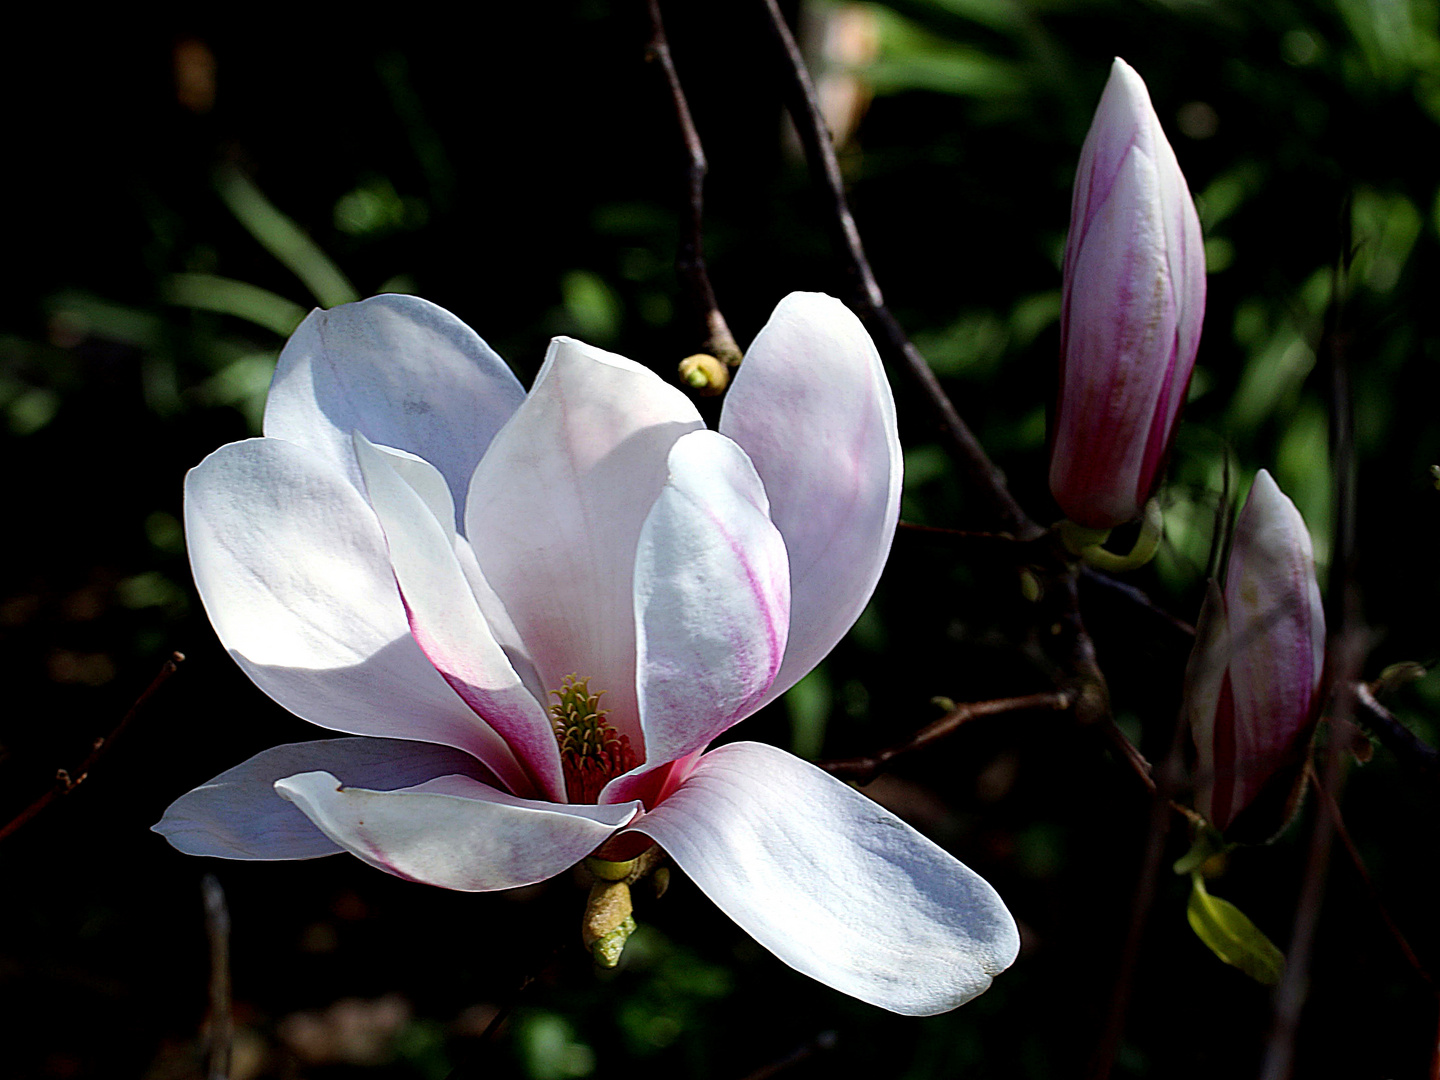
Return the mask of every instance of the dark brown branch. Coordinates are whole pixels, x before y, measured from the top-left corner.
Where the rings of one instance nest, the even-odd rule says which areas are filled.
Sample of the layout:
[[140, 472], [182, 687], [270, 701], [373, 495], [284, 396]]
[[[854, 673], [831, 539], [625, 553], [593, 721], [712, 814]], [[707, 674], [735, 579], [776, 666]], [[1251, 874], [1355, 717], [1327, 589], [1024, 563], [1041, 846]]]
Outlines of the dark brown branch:
[[991, 461], [950, 401], [926, 360], [913, 345], [888, 308], [871, 267], [845, 194], [843, 180], [816, 92], [797, 45], [776, 0], [763, 0], [769, 28], [782, 57], [788, 92], [788, 108], [813, 173], [822, 182], [829, 200], [831, 223], [842, 248], [853, 282], [858, 313], [887, 359], [904, 370], [923, 393], [944, 440], [961, 465], [973, 488], [982, 496], [992, 517], [1004, 530], [1027, 540], [1041, 531], [1011, 496], [1002, 473]]
[[831, 774], [863, 785], [873, 780], [897, 756], [930, 746], [952, 734], [968, 721], [981, 717], [1032, 710], [1065, 711], [1071, 707], [1072, 699], [1068, 693], [1054, 691], [957, 705], [938, 720], [928, 725], [901, 742], [870, 756], [817, 762], [818, 766]]
[[[1137, 877], [1123, 945], [1100, 1036], [1087, 1066], [1086, 1080], [1105, 1080], [1110, 1074], [1123, 1034], [1146, 925], [1156, 894], [1173, 814], [1178, 814], [1193, 822], [1197, 816], [1170, 797], [1177, 791], [1186, 730], [1184, 714], [1176, 718], [1169, 750], [1157, 782], [1147, 767], [1136, 770], [1152, 794], [1146, 845]], [[1116, 728], [1117, 733], [1127, 746], [1131, 745]], [[1137, 749], [1134, 756], [1144, 762]]]
[[836, 1032], [827, 1030], [820, 1033], [810, 1040], [782, 1057], [747, 1074], [744, 1080], [770, 1080], [784, 1071], [811, 1058], [818, 1053], [827, 1052], [833, 1049], [837, 1042]]
[[176, 651], [162, 666], [160, 671], [108, 736], [96, 737], [90, 752], [75, 770], [57, 769], [55, 784], [46, 791], [0, 829], [1, 842], [35, 818], [55, 799], [70, 792], [87, 778], [90, 772], [162, 685], [173, 675], [185, 656]]
[[205, 1040], [208, 1065], [207, 1080], [229, 1080], [233, 1043], [233, 1024], [229, 954], [230, 920], [223, 890], [215, 876], [208, 874], [201, 881], [210, 958], [209, 1006]]
[[1346, 826], [1338, 803], [1322, 783], [1312, 764], [1306, 764], [1306, 777], [1316, 794], [1321, 806], [1329, 815], [1336, 834], [1340, 840], [1378, 913], [1406, 961], [1427, 985], [1435, 989], [1434, 981], [1417, 956], [1383, 901]]
[[1432, 780], [1440, 779], [1440, 753], [1413, 733], [1376, 699], [1370, 686], [1362, 682], [1353, 684], [1354, 702], [1353, 720], [1375, 736], [1379, 742], [1405, 766]]
[[680, 236], [676, 259], [676, 270], [690, 300], [705, 325], [707, 350], [731, 367], [740, 364], [741, 352], [718, 306], [703, 254], [703, 191], [708, 163], [671, 55], [658, 0], [646, 0], [651, 24], [651, 37], [647, 47], [647, 59], [658, 61], [665, 75], [687, 155], [688, 218]]

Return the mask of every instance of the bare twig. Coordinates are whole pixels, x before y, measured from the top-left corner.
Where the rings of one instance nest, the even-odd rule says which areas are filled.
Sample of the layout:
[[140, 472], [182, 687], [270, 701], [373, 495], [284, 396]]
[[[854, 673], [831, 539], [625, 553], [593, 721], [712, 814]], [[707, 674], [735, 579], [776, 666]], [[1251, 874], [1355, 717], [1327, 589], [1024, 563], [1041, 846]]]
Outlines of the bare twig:
[[652, 35], [647, 47], [647, 58], [658, 61], [665, 75], [687, 155], [688, 218], [679, 240], [676, 259], [676, 272], [706, 328], [706, 345], [711, 353], [731, 367], [740, 364], [741, 352], [718, 306], [703, 254], [703, 191], [708, 163], [671, 55], [658, 0], [647, 0]]
[[1320, 805], [1330, 816], [1333, 827], [1384, 924], [1406, 961], [1427, 985], [1435, 989], [1434, 981], [1415, 953], [1382, 899], [1346, 826], [1339, 806], [1330, 791], [1326, 789], [1311, 763], [1306, 765], [1306, 778], [1316, 793]]
[[[1356, 681], [1363, 660], [1364, 636], [1359, 629], [1359, 598], [1354, 584], [1356, 499], [1353, 416], [1346, 349], [1342, 330], [1344, 295], [1353, 245], [1350, 230], [1351, 215], [1348, 198], [1341, 212], [1339, 254], [1332, 280], [1332, 300], [1317, 353], [1325, 359], [1329, 376], [1329, 432], [1335, 520], [1326, 615], [1328, 633], [1325, 677], [1330, 688], [1347, 686]], [[1272, 1020], [1261, 1072], [1262, 1080], [1287, 1080], [1292, 1074], [1300, 1019], [1307, 992], [1311, 960], [1334, 831], [1332, 815], [1319, 812], [1313, 815], [1310, 839], [1283, 975], [1272, 1000]], [[1343, 783], [1348, 761], [1344, 739], [1334, 730], [1327, 744], [1321, 787], [1324, 795], [1333, 799]], [[1337, 730], [1352, 717], [1355, 696], [1336, 693], [1333, 712]]]
[[230, 920], [223, 890], [215, 876], [208, 874], [201, 881], [210, 958], [209, 1005], [205, 1039], [208, 1080], [229, 1080], [233, 1043], [233, 1023], [229, 958]]
[[747, 1074], [744, 1080], [769, 1080], [795, 1065], [804, 1062], [818, 1053], [827, 1052], [833, 1049], [838, 1041], [836, 1032], [829, 1030], [819, 1033], [813, 1038], [780, 1058], [765, 1065]]
[[1054, 691], [957, 705], [938, 720], [928, 725], [901, 742], [870, 756], [818, 762], [818, 766], [833, 775], [862, 784], [870, 783], [896, 756], [930, 746], [952, 734], [967, 722], [978, 717], [1032, 710], [1065, 711], [1072, 705], [1072, 698], [1067, 692]]
[[904, 370], [922, 392], [950, 450], [955, 454], [974, 489], [982, 496], [992, 517], [1003, 529], [1027, 540], [1041, 531], [1011, 496], [1002, 473], [991, 461], [946, 394], [925, 359], [912, 344], [889, 309], [871, 267], [846, 198], [843, 180], [812, 80], [797, 45], [776, 0], [763, 0], [771, 33], [782, 56], [789, 98], [788, 107], [813, 174], [822, 182], [830, 203], [830, 217], [852, 277], [860, 316], [876, 340], [882, 354]]
[[1423, 741], [1404, 725], [1375, 698], [1372, 688], [1367, 683], [1357, 682], [1353, 685], [1354, 701], [1354, 720], [1372, 734], [1405, 766], [1433, 780], [1440, 777], [1440, 752]]
[[125, 714], [108, 736], [97, 737], [92, 744], [91, 751], [75, 770], [58, 769], [55, 783], [17, 815], [0, 828], [0, 842], [35, 818], [55, 799], [70, 792], [87, 778], [90, 772], [109, 748], [121, 735], [136, 716], [185, 659], [182, 653], [174, 652], [149, 685]]
[[1174, 812], [1193, 821], [1194, 814], [1171, 797], [1177, 789], [1186, 728], [1183, 716], [1177, 717], [1169, 750], [1157, 782], [1147, 770], [1137, 770], [1152, 794], [1146, 844], [1137, 878], [1125, 936], [1100, 1038], [1094, 1049], [1086, 1071], [1087, 1080], [1104, 1080], [1109, 1076], [1123, 1033], [1145, 929], [1157, 889], [1165, 847]]

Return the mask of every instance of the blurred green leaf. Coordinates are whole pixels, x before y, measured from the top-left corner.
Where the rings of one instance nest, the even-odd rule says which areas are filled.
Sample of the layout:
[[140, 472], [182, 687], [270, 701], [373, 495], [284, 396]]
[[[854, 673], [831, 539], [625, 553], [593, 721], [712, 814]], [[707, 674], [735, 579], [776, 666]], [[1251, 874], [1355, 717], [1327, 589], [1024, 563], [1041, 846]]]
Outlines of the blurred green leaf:
[[259, 286], [209, 274], [188, 273], [172, 275], [162, 287], [162, 296], [172, 304], [234, 316], [251, 322], [284, 337], [288, 337], [305, 317], [305, 310], [298, 305]]
[[1018, 96], [1026, 91], [1028, 85], [1020, 65], [971, 46], [961, 45], [934, 34], [894, 11], [876, 5], [875, 10], [880, 36], [880, 52], [876, 60], [859, 68], [859, 72], [877, 94], [889, 94], [912, 90], [926, 90], [940, 93], [986, 98]]
[[1190, 926], [1205, 945], [1219, 958], [1264, 985], [1273, 986], [1279, 982], [1284, 966], [1284, 955], [1234, 904], [1208, 893], [1199, 873], [1192, 875], [1192, 891], [1187, 908], [1187, 916]]
[[272, 204], [253, 182], [236, 168], [226, 168], [217, 173], [216, 187], [225, 204], [251, 235], [305, 284], [320, 305], [326, 308], [360, 299], [358, 293], [341, 271], [311, 238], [293, 221]]
[[820, 664], [787, 691], [783, 698], [790, 724], [792, 753], [806, 760], [814, 760], [820, 756], [833, 701], [833, 691], [825, 666]]
[[599, 274], [577, 269], [566, 273], [561, 281], [562, 298], [566, 313], [575, 326], [577, 333], [588, 342], [608, 343], [614, 340], [619, 333], [622, 315], [621, 300]]
[[591, 1075], [596, 1067], [595, 1055], [591, 1047], [579, 1039], [573, 1027], [565, 1018], [554, 1012], [535, 1010], [524, 1013], [517, 1018], [514, 1041], [526, 1075], [532, 1080], [574, 1080]]

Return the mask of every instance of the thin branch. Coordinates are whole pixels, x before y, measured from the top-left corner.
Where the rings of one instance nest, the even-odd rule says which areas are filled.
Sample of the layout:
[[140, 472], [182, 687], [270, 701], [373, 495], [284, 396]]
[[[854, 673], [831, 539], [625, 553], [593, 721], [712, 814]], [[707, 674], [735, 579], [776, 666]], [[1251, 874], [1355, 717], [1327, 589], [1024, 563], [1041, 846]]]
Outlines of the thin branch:
[[1156, 894], [1173, 813], [1194, 821], [1194, 812], [1176, 802], [1171, 796], [1177, 791], [1186, 729], [1184, 715], [1176, 717], [1170, 748], [1157, 781], [1147, 769], [1137, 771], [1152, 794], [1146, 844], [1136, 882], [1126, 932], [1101, 1034], [1090, 1059], [1086, 1073], [1087, 1080], [1105, 1080], [1110, 1074], [1123, 1034], [1146, 924]]
[[104, 754], [122, 734], [132, 721], [185, 659], [183, 653], [175, 652], [163, 664], [160, 671], [108, 736], [97, 737], [92, 744], [91, 751], [76, 770], [57, 769], [55, 784], [0, 829], [1, 842], [35, 818], [52, 802], [60, 796], [67, 794], [85, 780]]
[[1158, 605], [1142, 590], [1102, 572], [1082, 564], [1080, 570], [1082, 580], [1128, 601], [1157, 620], [1165, 624], [1182, 636], [1193, 639], [1195, 632], [1194, 626], [1172, 615]]
[[1367, 683], [1357, 682], [1352, 685], [1355, 709], [1353, 716], [1357, 723], [1376, 736], [1380, 743], [1404, 765], [1432, 780], [1440, 778], [1440, 752], [1423, 741], [1401, 722], [1375, 698], [1372, 688]]
[[703, 254], [703, 191], [708, 163], [671, 55], [658, 0], [646, 0], [652, 30], [647, 49], [647, 59], [658, 61], [665, 75], [687, 155], [688, 218], [679, 240], [676, 259], [676, 270], [690, 300], [706, 327], [707, 347], [711, 353], [731, 367], [740, 364], [742, 354], [718, 306]]
[[208, 1063], [207, 1080], [228, 1080], [231, 1067], [233, 1043], [233, 1022], [229, 957], [230, 919], [223, 890], [214, 875], [207, 874], [201, 881], [210, 958], [209, 1009], [205, 1041]]
[[930, 746], [952, 734], [968, 721], [979, 717], [1031, 710], [1065, 711], [1072, 706], [1072, 697], [1066, 692], [1052, 691], [1022, 696], [956, 705], [938, 720], [928, 725], [901, 742], [870, 756], [817, 762], [818, 766], [831, 774], [864, 785], [876, 778], [897, 756]]
[[813, 174], [822, 182], [830, 203], [831, 220], [853, 279], [859, 313], [885, 357], [904, 370], [922, 392], [950, 450], [955, 454], [975, 490], [983, 497], [993, 518], [1008, 532], [1027, 540], [1041, 531], [1010, 494], [1003, 475], [991, 461], [946, 394], [929, 365], [909, 339], [889, 309], [871, 267], [846, 198], [843, 179], [812, 80], [799, 49], [776, 0], [763, 0], [770, 31], [782, 56], [789, 98], [787, 105]]
[[802, 1063], [818, 1053], [831, 1051], [838, 1041], [836, 1032], [828, 1030], [819, 1033], [813, 1038], [782, 1057], [747, 1074], [744, 1080], [769, 1080], [795, 1065]]
[[1419, 959], [1382, 899], [1346, 826], [1339, 806], [1332, 795], [1323, 785], [1312, 764], [1306, 764], [1306, 777], [1316, 794], [1322, 808], [1330, 815], [1333, 827], [1384, 924], [1407, 962], [1426, 984], [1435, 990], [1434, 981]]

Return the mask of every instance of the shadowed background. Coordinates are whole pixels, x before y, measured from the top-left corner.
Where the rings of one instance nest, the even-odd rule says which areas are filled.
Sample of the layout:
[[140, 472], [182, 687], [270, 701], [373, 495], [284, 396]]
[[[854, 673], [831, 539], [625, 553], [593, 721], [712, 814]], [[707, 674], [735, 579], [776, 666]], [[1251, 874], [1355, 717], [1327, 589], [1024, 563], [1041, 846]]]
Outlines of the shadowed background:
[[[455, 1068], [537, 1080], [670, 1073], [707, 1078], [835, 1076], [1076, 1076], [1096, 1039], [1127, 923], [1149, 805], [1136, 781], [1062, 715], [981, 719], [866, 789], [995, 883], [1021, 924], [1026, 949], [988, 994], [953, 1014], [919, 1021], [888, 1016], [795, 975], [747, 938], [679, 875], [664, 900], [639, 903], [641, 927], [619, 971], [595, 974], [577, 944], [583, 891], [567, 877], [511, 894], [468, 896], [406, 884], [342, 856], [307, 863], [241, 864], [184, 858], [147, 830], [173, 798], [263, 747], [318, 736], [254, 689], [215, 641], [190, 583], [179, 519], [183, 472], [223, 442], [254, 434], [275, 354], [308, 308], [384, 291], [413, 291], [456, 312], [530, 381], [552, 334], [569, 333], [669, 372], [704, 340], [674, 276], [683, 158], [661, 72], [645, 60], [644, 4], [564, 3], [487, 8], [478, 34], [402, 11], [383, 26], [304, 14], [57, 20], [4, 64], [6, 288], [0, 298], [0, 429], [8, 488], [0, 585], [0, 822], [19, 814], [111, 730], [172, 649], [190, 658], [80, 786], [0, 844], [0, 1018], [6, 1077], [199, 1076], [209, 965], [199, 879], [213, 871], [230, 900], [237, 1077], [445, 1077]], [[1416, 161], [1440, 124], [1440, 42], [1434, 5], [1416, 0], [1253, 2], [898, 0], [794, 9], [827, 92], [857, 219], [887, 299], [1034, 517], [1057, 516], [1045, 487], [1045, 406], [1055, 364], [1061, 253], [1075, 160], [1114, 54], [1144, 77], [1200, 207], [1211, 277], [1209, 307], [1189, 408], [1171, 461], [1165, 550], [1134, 582], [1186, 622], [1196, 615], [1227, 460], [1232, 493], [1263, 465], [1297, 501], [1326, 560], [1331, 540], [1325, 385], [1315, 354], [1342, 250], [1355, 245], [1338, 324], [1356, 395], [1360, 596], [1374, 637], [1367, 678], [1395, 660], [1437, 657], [1437, 393], [1437, 183]], [[938, 715], [932, 696], [976, 700], [1048, 688], [1014, 570], [903, 532], [875, 602], [821, 670], [738, 732], [817, 759], [888, 746]], [[719, 301], [743, 346], [789, 290], [848, 291], [819, 200], [783, 120], [781, 83], [756, 3], [669, 4], [670, 41], [710, 160], [705, 244]], [[1435, 998], [1397, 950], [1351, 863], [1336, 849], [1299, 1042], [1299, 1070], [1359, 1076], [1417, 1075], [1435, 1042]], [[1184, 922], [1185, 880], [1161, 877], [1115, 1076], [1180, 1077], [1253, 1073], [1269, 1022], [1269, 993], [1210, 956]], [[1437, 793], [1383, 751], [1349, 778], [1345, 814], [1384, 900], [1424, 962], [1436, 958]], [[1154, 759], [1168, 748], [1188, 640], [1111, 594], [1084, 596], [1122, 724]], [[1312, 799], [1298, 826], [1272, 848], [1241, 851], [1211, 890], [1236, 902], [1283, 948], [1289, 935]], [[906, 456], [905, 519], [964, 528], [973, 512], [912, 391], [894, 372]], [[1440, 678], [1426, 677], [1389, 700], [1433, 744]], [[516, 1011], [491, 1039], [478, 1036], [513, 1001]]]

